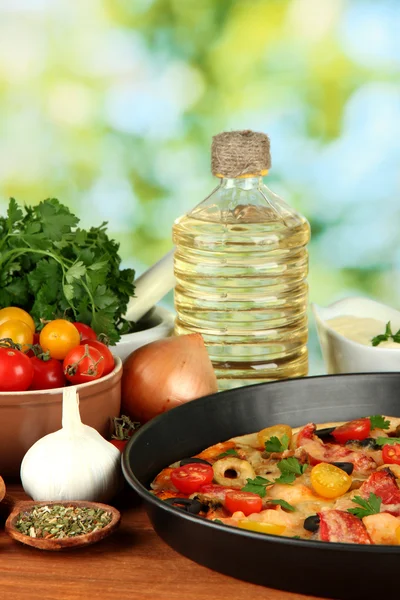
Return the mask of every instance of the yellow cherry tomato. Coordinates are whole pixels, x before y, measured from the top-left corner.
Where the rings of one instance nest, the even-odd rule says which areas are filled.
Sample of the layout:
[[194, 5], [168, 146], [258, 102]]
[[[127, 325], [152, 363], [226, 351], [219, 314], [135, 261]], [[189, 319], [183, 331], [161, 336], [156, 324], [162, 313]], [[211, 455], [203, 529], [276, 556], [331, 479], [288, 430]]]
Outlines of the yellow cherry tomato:
[[292, 429], [290, 426], [283, 424], [278, 424], [264, 429], [258, 432], [257, 436], [260, 447], [264, 448], [267, 441], [273, 437], [277, 437], [281, 441], [285, 434], [288, 438], [288, 443], [289, 445], [292, 438]]
[[10, 339], [16, 344], [21, 345], [23, 353], [29, 349], [29, 345], [33, 344], [33, 332], [29, 326], [24, 322], [16, 319], [12, 319], [4, 322], [0, 325], [0, 339]]
[[41, 346], [45, 352], [49, 351], [51, 358], [54, 358], [58, 360], [63, 360], [71, 349], [80, 345], [80, 334], [76, 327], [69, 321], [62, 319], [56, 319], [45, 325], [45, 326], [41, 332], [39, 340]]
[[400, 544], [400, 526], [398, 527], [397, 527], [395, 531], [396, 537], [398, 544]]
[[352, 483], [352, 478], [340, 468], [334, 465], [327, 463], [320, 463], [312, 468], [310, 476], [312, 486], [317, 494], [325, 498], [336, 498], [342, 495], [348, 491]]
[[285, 531], [286, 527], [283, 525], [276, 524], [264, 522], [248, 521], [242, 520], [237, 523], [238, 527], [251, 531], [268, 534], [276, 535], [280, 535]]
[[32, 318], [27, 312], [20, 308], [16, 307], [8, 307], [0, 310], [0, 326], [7, 321], [14, 320], [22, 321], [27, 324], [34, 334], [35, 332], [35, 324]]

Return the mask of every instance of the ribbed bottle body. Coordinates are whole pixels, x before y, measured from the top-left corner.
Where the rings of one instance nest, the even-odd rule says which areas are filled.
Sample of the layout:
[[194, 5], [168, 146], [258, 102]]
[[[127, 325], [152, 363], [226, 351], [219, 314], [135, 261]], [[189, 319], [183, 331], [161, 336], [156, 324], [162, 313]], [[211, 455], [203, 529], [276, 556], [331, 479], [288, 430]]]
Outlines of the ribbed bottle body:
[[[197, 210], [175, 221], [172, 235], [176, 247], [174, 268], [176, 277], [175, 304], [177, 314], [175, 334], [185, 334], [195, 331], [202, 334], [217, 375], [221, 390], [245, 385], [306, 375], [308, 370], [307, 340], [308, 336], [307, 319], [308, 289], [306, 278], [308, 271], [308, 255], [306, 247], [310, 234], [308, 221], [296, 213], [280, 215], [275, 204], [272, 210], [258, 206], [250, 208], [231, 203], [230, 211], [221, 210], [218, 219], [213, 206], [209, 201], [204, 210]], [[238, 197], [243, 200], [242, 190]]]

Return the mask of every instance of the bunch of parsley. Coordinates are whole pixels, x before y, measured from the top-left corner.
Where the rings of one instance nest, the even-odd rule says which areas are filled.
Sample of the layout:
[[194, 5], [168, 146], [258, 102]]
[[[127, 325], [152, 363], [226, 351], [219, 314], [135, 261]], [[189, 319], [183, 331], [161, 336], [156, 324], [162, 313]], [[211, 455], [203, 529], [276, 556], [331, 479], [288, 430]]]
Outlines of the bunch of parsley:
[[43, 326], [43, 322], [57, 318], [63, 318], [88, 324], [99, 334], [106, 336], [111, 344], [117, 342], [121, 334], [129, 331], [129, 323], [123, 319], [129, 299], [134, 293], [134, 271], [130, 269], [120, 269], [119, 245], [106, 235], [106, 222], [87, 231], [77, 227], [80, 220], [56, 199], [48, 199], [33, 207], [26, 206], [22, 209], [12, 197], [9, 204], [6, 217], [0, 217], [0, 308], [17, 305], [30, 313], [39, 329]]

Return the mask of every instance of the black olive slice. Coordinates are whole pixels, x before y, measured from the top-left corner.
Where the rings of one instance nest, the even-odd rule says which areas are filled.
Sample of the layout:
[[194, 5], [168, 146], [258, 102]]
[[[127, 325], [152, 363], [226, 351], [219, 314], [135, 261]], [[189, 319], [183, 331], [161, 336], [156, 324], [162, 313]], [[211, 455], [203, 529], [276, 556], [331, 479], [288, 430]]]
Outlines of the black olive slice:
[[202, 510], [207, 509], [200, 501], [196, 499], [182, 498], [177, 497], [175, 498], [169, 498], [163, 501], [177, 508], [179, 508], [191, 514], [199, 514]]
[[305, 519], [303, 526], [307, 531], [314, 532], [318, 531], [319, 527], [320, 519], [318, 515], [311, 515]]
[[337, 428], [335, 427], [327, 427], [329, 428], [325, 428], [318, 430], [315, 431], [315, 435], [317, 435], [320, 439], [331, 438], [332, 436], [332, 432]]
[[339, 468], [345, 472], [349, 475], [351, 475], [354, 469], [354, 464], [350, 462], [332, 462], [331, 464]]
[[366, 448], [374, 450], [379, 450], [381, 447], [377, 444], [376, 439], [372, 438], [366, 438], [363, 440], [350, 440], [346, 442], [346, 445], [350, 445], [362, 448]]
[[189, 458], [185, 458], [180, 461], [180, 466], [183, 466], [189, 464], [196, 463], [205, 464], [209, 466], [212, 464], [207, 461], [200, 458], [190, 457]]

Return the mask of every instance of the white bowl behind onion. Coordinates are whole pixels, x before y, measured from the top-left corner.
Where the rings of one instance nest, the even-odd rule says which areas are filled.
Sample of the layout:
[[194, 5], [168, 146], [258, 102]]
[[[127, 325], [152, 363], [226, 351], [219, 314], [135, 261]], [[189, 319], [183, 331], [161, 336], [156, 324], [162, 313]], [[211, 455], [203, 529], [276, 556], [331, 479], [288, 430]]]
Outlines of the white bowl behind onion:
[[114, 346], [110, 346], [110, 349], [114, 355], [120, 357], [123, 362], [133, 351], [142, 346], [151, 342], [168, 337], [173, 333], [175, 315], [170, 311], [160, 306], [154, 306], [139, 322], [140, 330], [133, 333], [123, 335], [118, 343]]

